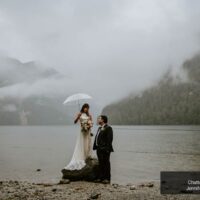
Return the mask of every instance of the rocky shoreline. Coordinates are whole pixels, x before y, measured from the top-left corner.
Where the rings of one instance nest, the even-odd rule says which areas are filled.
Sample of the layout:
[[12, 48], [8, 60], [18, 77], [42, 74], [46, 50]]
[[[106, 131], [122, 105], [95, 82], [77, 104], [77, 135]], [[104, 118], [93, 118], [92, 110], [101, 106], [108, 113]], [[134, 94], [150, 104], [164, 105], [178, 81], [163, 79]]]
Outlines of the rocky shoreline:
[[153, 199], [160, 200], [187, 200], [195, 200], [199, 199], [199, 195], [190, 195], [186, 194], [180, 195], [161, 195], [160, 192], [159, 183], [152, 182], [133, 184], [130, 183], [126, 185], [114, 184], [116, 183], [108, 184], [96, 183], [84, 181], [78, 181], [72, 182], [66, 179], [62, 179], [59, 183], [33, 183], [25, 181], [18, 181], [8, 180], [0, 181], [0, 199], [3, 200], [50, 200], [54, 199], [59, 200], [67, 200], [65, 199], [74, 200], [88, 200], [92, 199], [111, 200], [132, 200], [132, 199], [136, 200], [145, 199], [149, 200]]

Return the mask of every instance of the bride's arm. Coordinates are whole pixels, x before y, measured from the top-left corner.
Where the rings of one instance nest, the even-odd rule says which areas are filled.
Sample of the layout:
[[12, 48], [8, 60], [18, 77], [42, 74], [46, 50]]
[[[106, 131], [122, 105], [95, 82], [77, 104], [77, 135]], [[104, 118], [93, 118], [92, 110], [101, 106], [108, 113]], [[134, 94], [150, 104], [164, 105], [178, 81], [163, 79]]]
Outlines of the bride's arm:
[[93, 122], [92, 117], [91, 113], [90, 115], [89, 113], [89, 117], [92, 122]]
[[81, 113], [78, 113], [76, 119], [75, 117], [74, 124], [76, 124], [77, 123], [81, 115]]
[[90, 127], [93, 127], [93, 120], [91, 115], [89, 113], [89, 121]]

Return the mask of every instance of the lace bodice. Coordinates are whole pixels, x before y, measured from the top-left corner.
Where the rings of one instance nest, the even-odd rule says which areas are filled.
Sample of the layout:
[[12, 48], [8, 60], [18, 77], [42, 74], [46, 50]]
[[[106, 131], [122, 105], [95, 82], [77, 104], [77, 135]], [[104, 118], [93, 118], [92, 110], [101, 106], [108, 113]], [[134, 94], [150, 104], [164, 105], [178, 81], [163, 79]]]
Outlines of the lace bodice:
[[88, 132], [91, 128], [93, 125], [92, 121], [90, 115], [89, 117], [86, 113], [82, 113], [80, 117], [80, 119], [81, 131], [86, 132]]
[[82, 124], [83, 123], [87, 123], [90, 118], [86, 113], [82, 113], [80, 117], [80, 123]]

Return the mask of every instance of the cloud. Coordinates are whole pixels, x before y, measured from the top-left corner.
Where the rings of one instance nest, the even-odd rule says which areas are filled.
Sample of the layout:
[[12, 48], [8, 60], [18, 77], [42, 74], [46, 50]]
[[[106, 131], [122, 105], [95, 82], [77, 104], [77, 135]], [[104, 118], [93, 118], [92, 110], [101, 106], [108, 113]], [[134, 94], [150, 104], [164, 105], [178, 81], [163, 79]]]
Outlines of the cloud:
[[[175, 0], [171, 1], [161, 0], [104, 0], [100, 1], [88, 0], [83, 1], [61, 0], [17, 0], [11, 1], [1, 0], [0, 5], [0, 50], [9, 56], [14, 57], [22, 61], [37, 60], [54, 67], [59, 71], [71, 77], [71, 82], [57, 81], [51, 79], [35, 83], [30, 87], [33, 93], [38, 91], [42, 92], [48, 83], [49, 87], [48, 94], [53, 93], [56, 87], [61, 89], [63, 84], [68, 92], [80, 92], [85, 91], [94, 96], [97, 101], [104, 105], [122, 97], [133, 91], [139, 91], [152, 84], [171, 66], [177, 72], [183, 61], [199, 51], [200, 26], [198, 20], [200, 17], [200, 2], [197, 0], [190, 1], [186, 0]], [[21, 84], [15, 86], [28, 90], [31, 85]], [[15, 88], [9, 87], [3, 89], [2, 94], [10, 91], [14, 92]]]
[[3, 107], [3, 111], [11, 112], [15, 112], [17, 110], [16, 105], [12, 104], [8, 104]]

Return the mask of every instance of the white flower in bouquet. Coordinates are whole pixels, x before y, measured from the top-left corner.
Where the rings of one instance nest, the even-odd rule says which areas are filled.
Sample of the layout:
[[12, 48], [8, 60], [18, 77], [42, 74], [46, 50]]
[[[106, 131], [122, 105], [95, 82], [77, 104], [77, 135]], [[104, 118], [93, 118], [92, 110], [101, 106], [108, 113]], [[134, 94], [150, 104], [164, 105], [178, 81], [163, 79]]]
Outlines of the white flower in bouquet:
[[92, 126], [93, 125], [91, 120], [86, 121], [81, 123], [82, 130], [83, 132], [87, 132]]

